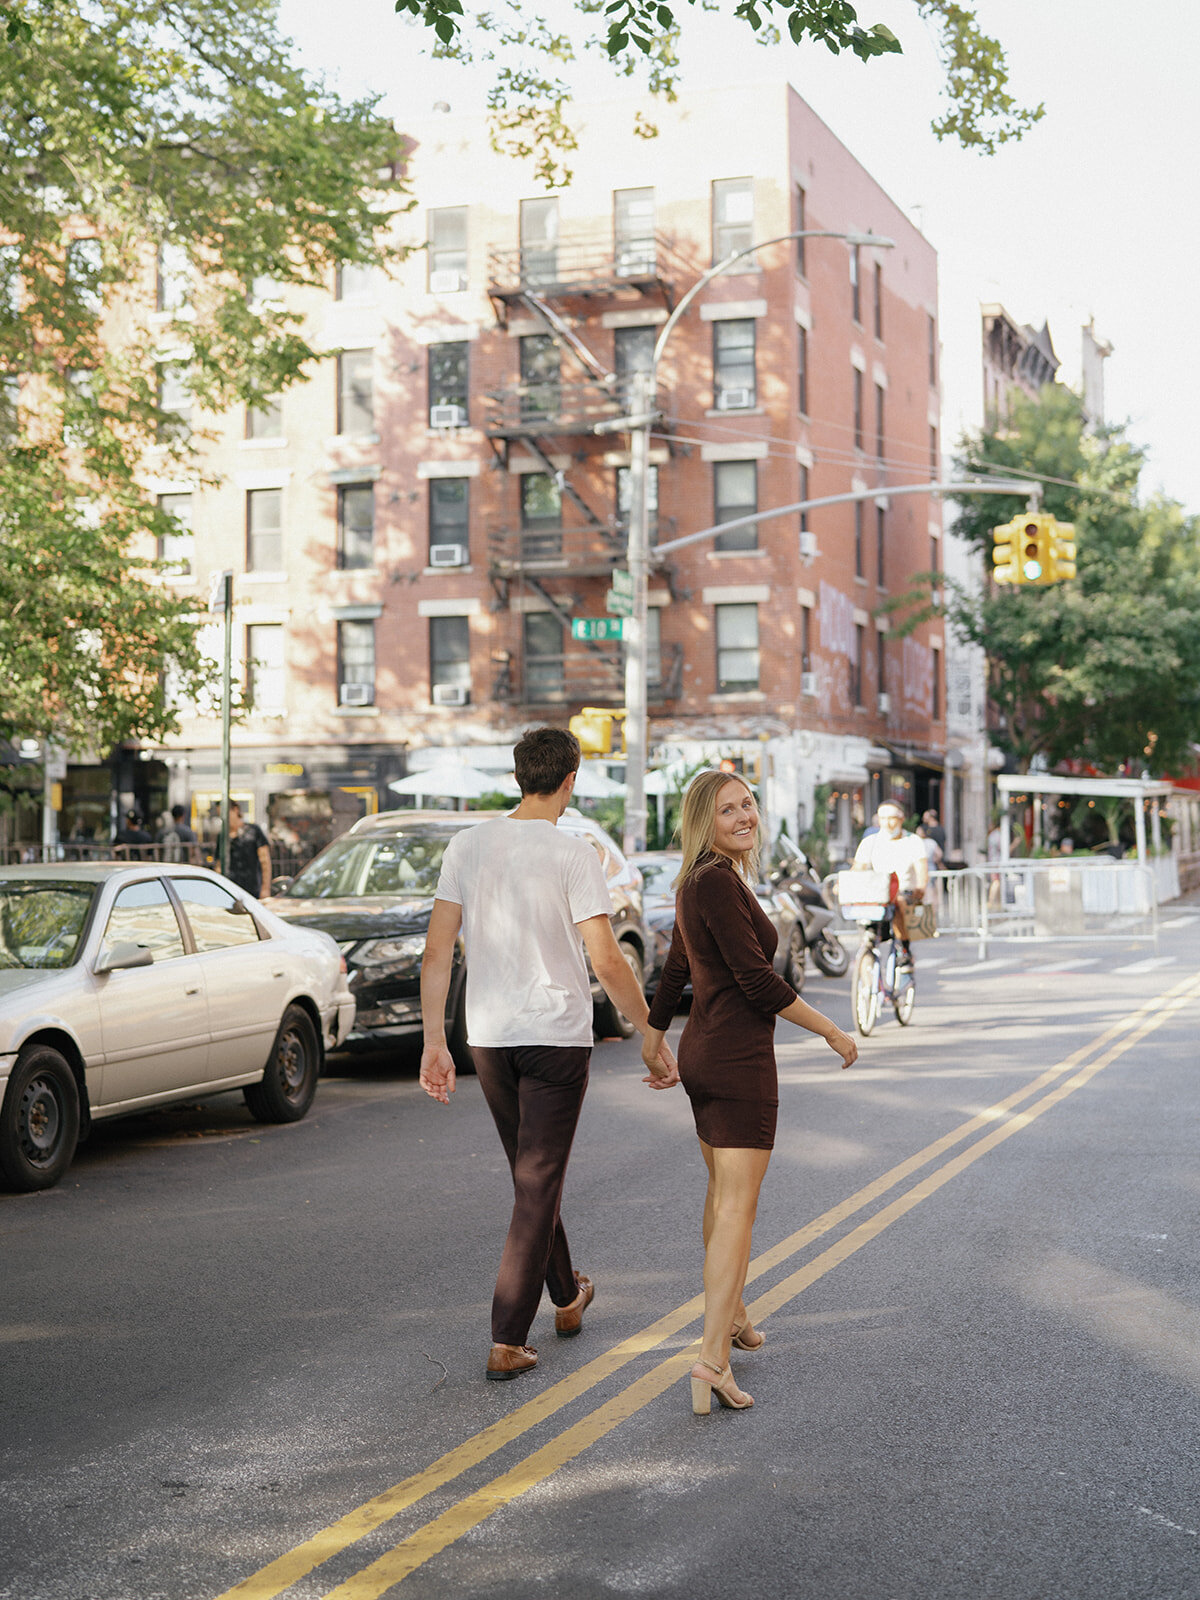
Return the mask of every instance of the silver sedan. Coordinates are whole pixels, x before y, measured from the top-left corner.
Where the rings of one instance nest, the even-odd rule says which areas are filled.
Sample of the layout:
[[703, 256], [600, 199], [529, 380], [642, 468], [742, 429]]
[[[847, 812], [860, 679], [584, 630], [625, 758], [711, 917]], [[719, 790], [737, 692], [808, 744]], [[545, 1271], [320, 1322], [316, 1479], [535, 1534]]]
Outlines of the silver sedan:
[[348, 1035], [356, 1011], [340, 952], [327, 934], [288, 925], [226, 879], [206, 869], [173, 864], [65, 863], [0, 869], [0, 1186], [25, 1191], [48, 1188], [62, 1177], [90, 1123], [195, 1096], [240, 1088], [253, 1116], [266, 1123], [303, 1118], [313, 1100], [324, 1053]]

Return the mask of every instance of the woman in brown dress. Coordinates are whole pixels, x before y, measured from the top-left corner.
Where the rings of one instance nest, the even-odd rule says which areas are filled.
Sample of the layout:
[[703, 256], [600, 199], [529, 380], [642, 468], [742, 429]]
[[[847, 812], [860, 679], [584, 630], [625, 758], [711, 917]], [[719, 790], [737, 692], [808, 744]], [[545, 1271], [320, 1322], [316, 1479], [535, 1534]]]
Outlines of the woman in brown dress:
[[705, 1315], [700, 1357], [692, 1372], [693, 1411], [708, 1414], [714, 1389], [722, 1405], [742, 1410], [754, 1401], [736, 1385], [728, 1364], [731, 1342], [741, 1349], [758, 1349], [765, 1340], [751, 1325], [742, 1299], [758, 1196], [774, 1140], [779, 1095], [772, 1037], [777, 1015], [825, 1038], [849, 1068], [858, 1052], [852, 1038], [798, 997], [772, 966], [778, 935], [753, 894], [759, 843], [759, 816], [753, 794], [742, 778], [711, 770], [697, 774], [684, 796], [681, 819], [683, 863], [677, 885], [676, 918], [671, 948], [644, 1034], [643, 1059], [653, 1065], [686, 983], [691, 980], [694, 1002], [678, 1048], [679, 1075], [689, 1097], [709, 1177], [703, 1216]]

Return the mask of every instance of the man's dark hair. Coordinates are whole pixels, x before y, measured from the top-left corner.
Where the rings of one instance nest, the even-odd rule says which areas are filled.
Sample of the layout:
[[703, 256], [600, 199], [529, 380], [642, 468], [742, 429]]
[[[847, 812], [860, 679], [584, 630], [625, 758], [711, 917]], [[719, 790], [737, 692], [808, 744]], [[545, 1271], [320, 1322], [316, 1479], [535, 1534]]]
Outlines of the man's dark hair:
[[177, 821], [182, 820], [185, 815], [185, 809], [181, 804], [176, 804], [171, 809], [171, 816]]
[[567, 730], [551, 727], [542, 727], [526, 731], [514, 749], [514, 775], [523, 795], [545, 796], [555, 793], [571, 773], [577, 771], [581, 758], [581, 747], [575, 736]]

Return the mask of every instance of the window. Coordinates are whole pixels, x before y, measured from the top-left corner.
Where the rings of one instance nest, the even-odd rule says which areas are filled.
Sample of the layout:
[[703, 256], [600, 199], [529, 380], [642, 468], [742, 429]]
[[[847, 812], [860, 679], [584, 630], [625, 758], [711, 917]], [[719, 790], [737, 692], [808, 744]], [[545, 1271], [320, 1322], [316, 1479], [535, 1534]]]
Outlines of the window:
[[[807, 466], [801, 465], [799, 469], [799, 499], [804, 502], [810, 498], [810, 487], [809, 470]], [[807, 532], [809, 528], [809, 514], [807, 510], [802, 510], [799, 514], [799, 526], [801, 532]]]
[[[616, 471], [616, 503], [618, 524], [623, 527], [628, 527], [632, 512], [632, 470], [628, 467], [618, 467]], [[657, 466], [649, 466], [647, 473], [647, 497], [648, 531], [650, 542], [656, 542], [658, 531], [659, 479]]]
[[469, 619], [465, 616], [431, 617], [429, 635], [431, 690], [440, 686], [458, 687], [470, 693]]
[[175, 910], [161, 882], [157, 879], [131, 884], [120, 891], [114, 903], [104, 935], [103, 950], [107, 955], [120, 943], [131, 943], [149, 949], [154, 963], [183, 956], [185, 952], [182, 933]]
[[[735, 253], [748, 248], [753, 242], [753, 179], [747, 177], [714, 181], [712, 188], [712, 237], [713, 265]], [[748, 258], [746, 264], [747, 270], [754, 266], [752, 258]]]
[[160, 535], [158, 541], [158, 559], [176, 564], [177, 575], [184, 576], [191, 575], [194, 570], [194, 540], [192, 526], [192, 497], [190, 493], [158, 495], [157, 504], [160, 511], [174, 518], [177, 525], [176, 529]]
[[283, 568], [282, 537], [282, 489], [260, 489], [246, 492], [246, 571], [251, 572], [280, 572]]
[[[793, 231], [800, 232], [806, 229], [806, 194], [803, 186], [797, 185], [794, 190], [793, 205]], [[797, 274], [803, 278], [806, 274], [806, 241], [803, 237], [795, 240], [795, 265]]]
[[750, 408], [756, 404], [756, 329], [754, 319], [716, 320], [713, 325], [714, 402], [715, 409], [726, 410]]
[[859, 245], [855, 244], [850, 247], [849, 262], [852, 319], [856, 323], [861, 323], [861, 250]]
[[877, 656], [877, 693], [881, 696], [887, 692], [886, 685], [886, 645], [887, 635], [883, 632], [877, 632], [876, 636]]
[[931, 716], [933, 721], [942, 721], [942, 650], [935, 646], [932, 651], [932, 673]]
[[521, 476], [521, 509], [522, 551], [526, 557], [557, 554], [561, 550], [562, 508], [560, 487], [556, 476], [545, 473], [526, 473]]
[[246, 627], [246, 681], [251, 704], [256, 711], [267, 713], [284, 712], [286, 705], [284, 667], [284, 627], [280, 624], [253, 624]]
[[929, 432], [930, 464], [931, 481], [937, 481], [939, 462], [939, 450], [938, 431], [936, 427], [931, 425]]
[[551, 612], [525, 613], [524, 622], [525, 675], [525, 698], [529, 701], [557, 701], [564, 697], [563, 627], [557, 617]]
[[614, 369], [618, 382], [618, 389], [623, 405], [630, 402], [632, 391], [631, 380], [634, 374], [651, 372], [657, 330], [654, 326], [618, 328], [614, 334]]
[[561, 375], [559, 346], [554, 336], [538, 334], [522, 336], [519, 342], [519, 351], [521, 386], [521, 413], [523, 418], [538, 418], [552, 416], [559, 411]]
[[160, 413], [158, 431], [160, 439], [188, 438], [192, 430], [192, 397], [190, 389], [188, 364], [181, 362], [162, 362], [158, 368], [158, 402]]
[[812, 672], [811, 642], [812, 626], [812, 607], [805, 605], [800, 608], [801, 636], [800, 641], [801, 671], [806, 674]]
[[186, 252], [181, 245], [169, 241], [159, 244], [156, 261], [156, 289], [155, 308], [157, 312], [165, 314], [176, 314], [188, 307], [191, 290], [191, 272]]
[[937, 382], [937, 336], [935, 319], [932, 314], [927, 314], [928, 375], [930, 386], [935, 386]]
[[757, 691], [759, 683], [758, 606], [752, 602], [716, 605], [717, 686], [720, 693]]
[[429, 420], [431, 426], [465, 426], [468, 421], [468, 376], [469, 346], [467, 341], [453, 341], [429, 345], [428, 352], [428, 380]]
[[797, 323], [798, 349], [797, 369], [798, 377], [798, 410], [801, 415], [807, 415], [809, 411], [808, 380], [808, 330]]
[[855, 575], [857, 579], [863, 579], [865, 575], [864, 552], [864, 503], [860, 500], [853, 502], [854, 524]]
[[375, 433], [373, 397], [373, 375], [374, 353], [370, 350], [350, 350], [338, 355], [338, 398], [337, 431], [339, 435], [354, 436], [369, 436]]
[[375, 623], [370, 620], [350, 620], [337, 623], [339, 698], [340, 705], [373, 705], [375, 701]]
[[363, 302], [373, 300], [377, 295], [378, 275], [375, 265], [357, 263], [343, 263], [335, 271], [335, 298], [341, 302]]
[[469, 549], [469, 479], [464, 477], [429, 479], [429, 541], [431, 550], [437, 546], [455, 545]]
[[255, 918], [240, 906], [240, 902], [220, 885], [210, 880], [180, 877], [171, 879], [171, 886], [183, 904], [198, 952], [205, 953], [259, 942], [260, 932]]
[[853, 370], [853, 430], [855, 447], [860, 450], [864, 448], [864, 375], [856, 366]]
[[520, 260], [522, 284], [536, 285], [554, 282], [558, 275], [558, 201], [556, 196], [520, 201]]
[[614, 254], [617, 277], [630, 277], [652, 274], [656, 267], [655, 216], [655, 192], [652, 187], [614, 190]]
[[881, 262], [876, 262], [874, 269], [874, 336], [879, 341], [883, 341], [883, 272]]
[[940, 568], [940, 541], [937, 536], [930, 534], [930, 572], [936, 576]]
[[373, 568], [375, 559], [374, 546], [374, 484], [368, 483], [338, 485], [337, 494], [338, 530], [338, 567], [344, 570]]
[[245, 436], [247, 440], [277, 439], [282, 437], [282, 405], [281, 398], [277, 396], [266, 400], [262, 406], [246, 408]]
[[[756, 513], [758, 507], [757, 478], [757, 461], [714, 462], [714, 522], [719, 524]], [[717, 536], [714, 542], [715, 550], [752, 550], [758, 548], [757, 525], [753, 523]]]
[[258, 274], [251, 281], [247, 297], [247, 302], [250, 309], [259, 312], [271, 306], [278, 306], [282, 304], [283, 296], [283, 285], [273, 274]]
[[875, 386], [875, 421], [876, 443], [876, 456], [882, 461], [885, 455], [885, 388], [878, 382]]
[[662, 683], [661, 615], [660, 608], [652, 607], [647, 610], [645, 644], [647, 686], [650, 688], [659, 688]]
[[100, 283], [100, 276], [102, 268], [102, 248], [100, 240], [95, 238], [74, 239], [68, 243], [66, 253], [66, 281], [86, 311], [94, 315], [99, 313], [103, 306], [103, 295]]
[[851, 661], [851, 687], [853, 704], [857, 708], [863, 706], [863, 671], [865, 648], [865, 629], [861, 624], [854, 627], [854, 655]]
[[885, 588], [886, 509], [881, 505], [876, 505], [876, 585], [881, 589]]
[[428, 241], [428, 286], [432, 293], [454, 292], [467, 287], [467, 207], [434, 208], [427, 213]]

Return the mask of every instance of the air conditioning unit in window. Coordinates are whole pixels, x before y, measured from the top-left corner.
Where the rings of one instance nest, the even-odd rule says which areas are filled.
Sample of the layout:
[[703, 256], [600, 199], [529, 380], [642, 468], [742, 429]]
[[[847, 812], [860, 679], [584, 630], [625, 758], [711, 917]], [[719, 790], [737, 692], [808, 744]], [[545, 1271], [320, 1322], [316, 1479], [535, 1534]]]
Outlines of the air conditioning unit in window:
[[818, 676], [814, 671], [802, 672], [801, 683], [801, 695], [815, 697], [818, 693]]
[[632, 247], [621, 251], [616, 262], [616, 273], [618, 277], [626, 278], [651, 274], [656, 270], [656, 250], [652, 243], [644, 247]]
[[818, 548], [816, 534], [810, 530], [802, 530], [799, 535], [799, 555], [806, 560], [814, 559], [818, 553]]
[[434, 705], [441, 706], [463, 706], [469, 702], [469, 689], [464, 685], [443, 683], [434, 685], [432, 689], [432, 700]]
[[753, 392], [747, 387], [725, 388], [716, 395], [716, 410], [731, 410], [752, 408], [754, 401]]
[[456, 269], [443, 269], [431, 272], [429, 279], [429, 291], [434, 294], [444, 294], [462, 291], [467, 287], [466, 274]]
[[341, 683], [339, 693], [339, 704], [346, 706], [365, 706], [371, 704], [373, 699], [372, 686], [366, 683]]
[[891, 708], [890, 695], [885, 692], [878, 693], [877, 704], [877, 708], [880, 715], [885, 716], [889, 714]]
[[431, 567], [442, 567], [451, 568], [469, 565], [469, 548], [463, 544], [435, 544], [430, 547], [429, 563]]
[[430, 406], [429, 417], [429, 426], [434, 427], [461, 427], [467, 424], [467, 413], [465, 408], [457, 404], [435, 404]]

